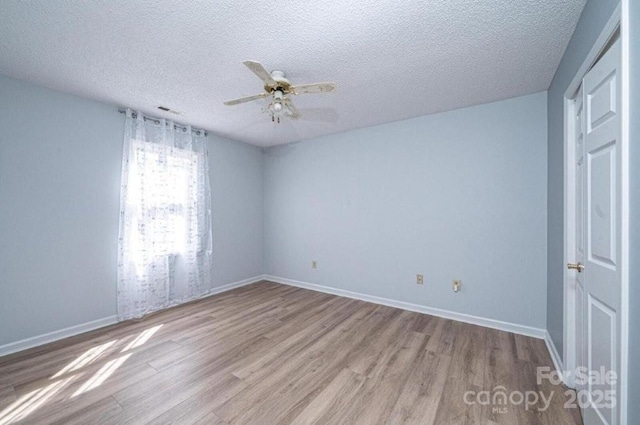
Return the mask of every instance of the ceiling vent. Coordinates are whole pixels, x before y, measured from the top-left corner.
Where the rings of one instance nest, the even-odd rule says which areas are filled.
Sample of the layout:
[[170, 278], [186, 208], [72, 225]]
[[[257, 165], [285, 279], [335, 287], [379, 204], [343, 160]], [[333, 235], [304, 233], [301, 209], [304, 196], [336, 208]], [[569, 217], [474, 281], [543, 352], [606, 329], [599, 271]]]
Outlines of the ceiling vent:
[[157, 106], [157, 110], [158, 109], [162, 111], [171, 113], [176, 115], [180, 115], [181, 114], [179, 111], [173, 110], [167, 107], [163, 106]]

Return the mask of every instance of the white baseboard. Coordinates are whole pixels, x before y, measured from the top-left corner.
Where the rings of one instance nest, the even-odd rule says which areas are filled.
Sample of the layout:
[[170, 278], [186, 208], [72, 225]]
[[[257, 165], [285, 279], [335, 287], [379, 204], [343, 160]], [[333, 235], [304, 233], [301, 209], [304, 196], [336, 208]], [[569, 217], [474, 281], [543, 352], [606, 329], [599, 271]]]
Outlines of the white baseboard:
[[[116, 314], [114, 315], [62, 329], [10, 343], [0, 346], [0, 357], [49, 343], [114, 324], [118, 322]], [[235, 282], [229, 284], [214, 288], [203, 297], [207, 297], [243, 286], [251, 284], [265, 279], [266, 275], [261, 275]]]
[[214, 288], [209, 292], [201, 298], [204, 298], [220, 293], [244, 286], [261, 281], [266, 279], [266, 275], [259, 275], [250, 278], [228, 284], [218, 287]]
[[58, 330], [25, 339], [0, 346], [0, 357], [17, 352], [56, 341], [62, 339], [73, 336], [117, 323], [117, 316], [113, 315], [108, 317], [103, 318]]
[[264, 279], [274, 282], [316, 291], [355, 299], [373, 303], [440, 317], [490, 328], [541, 339], [545, 339], [546, 331], [545, 329], [538, 328], [476, 316], [415, 304], [359, 293], [290, 279], [267, 275]]
[[565, 377], [563, 372], [564, 370], [564, 366], [563, 361], [559, 354], [553, 341], [548, 331], [545, 331], [545, 343], [549, 352], [555, 368], [558, 373], [565, 384], [569, 385], [568, 384]]

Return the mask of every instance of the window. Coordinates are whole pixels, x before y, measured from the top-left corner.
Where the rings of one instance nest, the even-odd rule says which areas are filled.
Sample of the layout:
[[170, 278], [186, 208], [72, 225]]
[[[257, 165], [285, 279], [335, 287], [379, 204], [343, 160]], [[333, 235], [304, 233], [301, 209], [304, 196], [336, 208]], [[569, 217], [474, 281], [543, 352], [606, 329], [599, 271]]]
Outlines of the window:
[[188, 237], [192, 230], [197, 231], [198, 224], [197, 205], [197, 196], [198, 154], [195, 152], [144, 141], [134, 140], [130, 168], [129, 191], [129, 208], [132, 208], [134, 223], [134, 234], [131, 241], [133, 251], [139, 254], [136, 260], [137, 266], [146, 266], [161, 256], [184, 254], [188, 247]]

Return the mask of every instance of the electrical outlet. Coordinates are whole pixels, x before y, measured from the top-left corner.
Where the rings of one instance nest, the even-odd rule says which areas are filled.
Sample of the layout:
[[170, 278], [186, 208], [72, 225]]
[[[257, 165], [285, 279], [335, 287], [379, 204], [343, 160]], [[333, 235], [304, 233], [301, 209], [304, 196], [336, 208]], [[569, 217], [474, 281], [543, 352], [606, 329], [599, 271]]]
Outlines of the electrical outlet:
[[422, 285], [424, 282], [424, 278], [422, 274], [417, 274], [416, 277], [416, 283], [420, 285]]
[[313, 269], [317, 269], [318, 267], [317, 261], [315, 260], [313, 260], [312, 263], [312, 267]]
[[461, 280], [453, 280], [452, 284], [453, 290], [456, 293], [460, 291], [462, 284]]

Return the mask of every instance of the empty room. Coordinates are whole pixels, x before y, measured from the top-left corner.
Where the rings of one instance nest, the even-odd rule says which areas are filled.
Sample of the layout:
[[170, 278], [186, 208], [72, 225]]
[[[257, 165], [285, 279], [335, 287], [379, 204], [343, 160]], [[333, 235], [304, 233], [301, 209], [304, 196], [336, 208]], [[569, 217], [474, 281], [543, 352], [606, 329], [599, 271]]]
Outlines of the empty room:
[[344, 0], [271, 2], [263, 0], [178, 1], [174, 0], [0, 0], [0, 424], [121, 424], [282, 425], [292, 424], [547, 425], [640, 425], [640, 90], [640, 0]]

